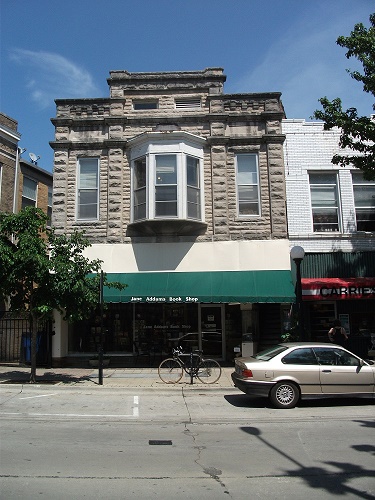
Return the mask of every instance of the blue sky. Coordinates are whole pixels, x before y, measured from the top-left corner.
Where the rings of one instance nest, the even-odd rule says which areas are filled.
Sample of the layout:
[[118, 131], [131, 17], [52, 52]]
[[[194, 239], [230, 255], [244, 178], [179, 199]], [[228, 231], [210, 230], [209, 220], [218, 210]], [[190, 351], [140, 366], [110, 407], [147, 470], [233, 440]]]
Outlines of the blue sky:
[[369, 16], [375, 9], [374, 0], [63, 0], [0, 0], [1, 58], [0, 74], [1, 78], [0, 110], [18, 121], [21, 136], [20, 146], [28, 149], [23, 156], [27, 160], [30, 152], [40, 155], [39, 166], [52, 172], [53, 152], [48, 143], [54, 139], [54, 129], [50, 121], [55, 115], [55, 98], [109, 97], [107, 80], [110, 70], [151, 71], [199, 70], [208, 67], [223, 67], [227, 77], [225, 93], [269, 91], [281, 91], [287, 118], [309, 118], [319, 106], [318, 99], [325, 95], [329, 98], [342, 97], [344, 107], [356, 106], [361, 114], [369, 115], [373, 112], [371, 99], [344, 70], [357, 68], [354, 59], [346, 60], [344, 49], [336, 45], [338, 35], [348, 35], [357, 22], [369, 25]]

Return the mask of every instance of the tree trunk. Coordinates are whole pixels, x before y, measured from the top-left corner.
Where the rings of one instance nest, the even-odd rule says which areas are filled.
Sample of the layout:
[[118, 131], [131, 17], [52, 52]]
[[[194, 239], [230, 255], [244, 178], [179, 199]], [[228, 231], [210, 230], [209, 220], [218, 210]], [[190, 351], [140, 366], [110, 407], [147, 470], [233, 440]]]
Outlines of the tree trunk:
[[38, 319], [36, 315], [32, 313], [31, 316], [31, 364], [30, 383], [35, 383], [36, 381], [36, 366], [37, 344], [38, 321]]

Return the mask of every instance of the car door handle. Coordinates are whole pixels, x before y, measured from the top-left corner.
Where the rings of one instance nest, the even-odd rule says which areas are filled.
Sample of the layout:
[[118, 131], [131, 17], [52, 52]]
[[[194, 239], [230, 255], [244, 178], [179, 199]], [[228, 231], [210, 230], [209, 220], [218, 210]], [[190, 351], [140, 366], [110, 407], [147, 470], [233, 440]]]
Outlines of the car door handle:
[[323, 373], [329, 373], [332, 371], [328, 369], [325, 370], [322, 370]]

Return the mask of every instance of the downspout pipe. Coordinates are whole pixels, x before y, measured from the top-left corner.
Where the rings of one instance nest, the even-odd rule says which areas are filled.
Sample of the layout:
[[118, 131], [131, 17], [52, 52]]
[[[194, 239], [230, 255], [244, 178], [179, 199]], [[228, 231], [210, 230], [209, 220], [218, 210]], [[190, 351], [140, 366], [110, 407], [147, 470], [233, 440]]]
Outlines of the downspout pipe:
[[20, 155], [26, 151], [26, 149], [25, 148], [21, 148], [17, 146], [16, 156], [15, 173], [14, 184], [13, 205], [13, 212], [15, 215], [18, 211], [17, 203], [18, 199], [19, 176], [19, 167]]

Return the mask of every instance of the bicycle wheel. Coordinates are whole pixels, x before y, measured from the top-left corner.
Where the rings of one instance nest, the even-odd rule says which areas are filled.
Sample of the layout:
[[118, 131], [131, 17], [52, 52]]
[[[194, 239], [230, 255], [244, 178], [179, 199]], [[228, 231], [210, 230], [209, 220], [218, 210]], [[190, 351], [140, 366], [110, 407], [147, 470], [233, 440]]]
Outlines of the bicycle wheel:
[[180, 363], [175, 359], [171, 358], [167, 358], [161, 362], [158, 368], [158, 373], [161, 380], [165, 383], [170, 384], [174, 384], [178, 383], [181, 379], [183, 374], [183, 369]]
[[203, 359], [200, 364], [197, 373], [197, 377], [201, 382], [206, 384], [210, 384], [214, 383], [218, 381], [221, 375], [221, 368], [219, 364], [216, 360], [212, 359]]

